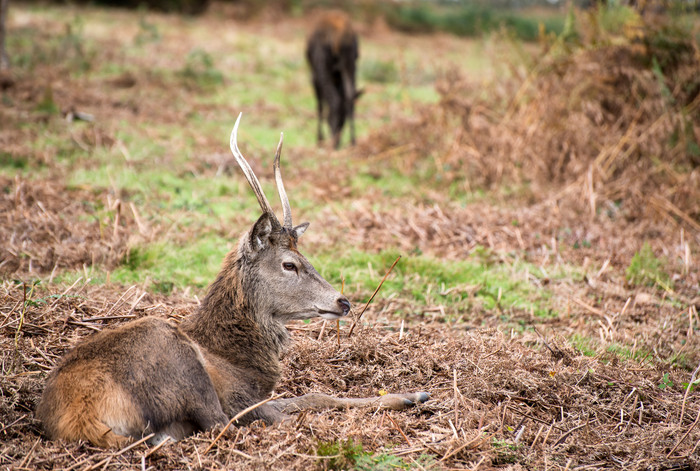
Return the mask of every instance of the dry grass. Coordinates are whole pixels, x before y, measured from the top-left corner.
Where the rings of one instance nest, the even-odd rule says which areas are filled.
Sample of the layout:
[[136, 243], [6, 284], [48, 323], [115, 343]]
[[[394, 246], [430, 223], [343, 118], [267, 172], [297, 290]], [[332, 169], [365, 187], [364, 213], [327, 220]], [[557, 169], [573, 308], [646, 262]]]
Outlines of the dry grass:
[[[67, 188], [59, 179], [37, 180], [27, 180], [18, 177], [13, 181], [0, 177], [0, 186], [6, 191], [0, 194], [0, 227], [4, 228], [0, 236], [0, 275], [26, 276], [31, 273], [52, 274], [57, 270], [72, 269], [95, 265], [114, 266], [125, 253], [127, 239], [129, 235], [121, 215], [122, 211], [121, 201], [109, 195], [93, 194], [89, 189]], [[96, 205], [112, 209], [113, 221], [100, 220], [100, 215], [96, 214]]]
[[261, 425], [230, 429], [208, 454], [203, 453], [216, 435], [216, 430], [153, 450], [142, 444], [123, 453], [97, 450], [83, 444], [65, 444], [43, 440], [31, 414], [42, 390], [43, 376], [72, 344], [92, 331], [148, 314], [176, 320], [194, 310], [194, 302], [180, 298], [155, 297], [133, 287], [122, 292], [81, 283], [59, 292], [5, 282], [2, 287], [2, 417], [0, 459], [13, 469], [78, 468], [100, 467], [177, 469], [186, 468], [307, 469], [312, 466], [323, 467], [323, 460], [315, 457], [319, 443], [349, 440], [362, 443], [365, 451], [389, 451], [410, 461], [425, 453], [436, 457], [435, 468], [469, 467], [481, 462], [481, 470], [497, 466], [509, 469], [578, 467], [640, 469], [695, 469], [699, 464], [697, 452], [700, 436], [695, 415], [700, 406], [697, 394], [686, 395], [680, 383], [688, 378], [681, 372], [666, 373], [650, 364], [606, 362], [578, 354], [560, 339], [528, 336], [513, 340], [497, 330], [459, 332], [433, 324], [412, 324], [408, 330], [398, 331], [379, 324], [363, 328], [349, 339], [342, 331], [340, 348], [330, 327], [320, 339], [321, 322], [293, 327], [295, 342], [283, 360], [288, 369], [276, 392], [290, 396], [319, 391], [348, 397], [424, 389], [431, 391], [432, 399], [424, 405], [404, 412], [360, 410], [302, 414], [295, 423], [265, 428]]
[[[513, 68], [510, 79], [475, 85], [460, 72], [446, 73], [439, 85], [441, 104], [420, 109], [415, 116], [398, 115], [354, 149], [333, 155], [349, 162], [342, 168], [326, 162], [289, 172], [290, 186], [318, 182], [306, 197], [324, 208], [319, 215], [325, 227], [307, 236], [307, 247], [356, 247], [369, 253], [393, 248], [407, 254], [416, 250], [444, 260], [468, 259], [479, 246], [488, 248], [498, 264], [508, 265], [521, 256], [542, 271], [528, 275], [527, 283], [554, 292], [555, 318], [543, 319], [521, 310], [508, 310], [508, 326], [523, 325], [523, 332], [504, 327], [504, 312], [476, 309], [460, 319], [444, 319], [442, 305], [416, 306], [412, 299], [376, 299], [362, 318], [370, 323], [349, 337], [320, 322], [292, 325], [294, 343], [285, 357], [286, 375], [275, 392], [287, 395], [319, 392], [351, 397], [428, 389], [433, 398], [416, 409], [399, 412], [360, 410], [301, 414], [295, 423], [267, 428], [259, 424], [232, 429], [206, 454], [219, 429], [153, 450], [142, 443], [122, 452], [45, 440], [33, 415], [47, 373], [67, 349], [92, 332], [149, 314], [176, 321], [196, 309], [196, 299], [183, 294], [163, 296], [145, 292], [139, 286], [93, 285], [83, 277], [71, 285], [51, 283], [52, 274], [94, 265], [113, 268], [135, 242], [147, 240], [159, 227], [144, 231], [127, 194], [111, 189], [69, 186], [53, 147], [32, 149], [43, 123], [56, 119], [35, 111], [49, 84], [62, 111], [85, 108], [103, 117], [101, 121], [77, 134], [67, 127], [60, 135], [87, 151], [119, 148], [115, 124], [122, 119], [147, 129], [149, 122], [189, 125], [185, 104], [172, 104], [161, 80], [143, 65], [116, 79], [72, 78], [62, 66], [38, 68], [35, 79], [12, 82], [6, 92], [15, 107], [0, 108], [0, 144], [10, 155], [28, 155], [40, 176], [0, 179], [0, 367], [0, 465], [12, 469], [323, 469], [331, 466], [331, 458], [316, 456], [325, 443], [352, 440], [369, 452], [401, 456], [407, 465], [430, 467], [420, 455], [432, 455], [434, 469], [700, 469], [700, 397], [684, 388], [700, 358], [697, 340], [700, 274], [696, 267], [700, 205], [698, 165], [683, 139], [672, 140], [676, 127], [685, 123], [698, 141], [698, 93], [683, 85], [697, 83], [698, 53], [692, 50], [663, 71], [671, 102], [655, 74], [635, 61], [636, 48], [622, 46], [562, 56], [550, 49], [529, 70]], [[417, 169], [442, 180], [424, 194], [383, 203], [381, 188], [368, 188], [359, 196], [348, 185], [358, 166], [368, 163], [413, 172]], [[675, 287], [630, 286], [623, 272], [645, 240], [668, 259]], [[187, 165], [200, 178], [214, 177], [218, 163], [205, 158], [221, 149], [218, 140], [191, 131], [206, 157]], [[454, 186], [464, 195], [480, 187], [495, 188], [504, 183], [515, 188], [513, 196], [496, 193], [469, 205], [453, 201], [445, 187]], [[120, 58], [119, 40], [106, 33], [100, 46], [106, 60]], [[593, 341], [593, 356], [583, 356], [566, 340], [579, 337]], [[187, 34], [152, 47], [189, 50]], [[547, 275], [565, 265], [582, 274], [556, 280]], [[385, 31], [373, 40], [402, 44], [411, 39]], [[225, 22], [204, 18], [217, 35], [232, 34]], [[285, 35], [301, 24], [297, 20], [279, 25]], [[226, 105], [193, 106], [204, 115]], [[668, 364], [672, 357], [684, 359], [682, 370]], [[407, 312], [401, 328], [394, 312]], [[166, 62], [171, 55], [153, 53], [155, 59]], [[430, 48], [432, 38], [419, 38], [421, 45]], [[52, 30], [49, 20], [36, 29]], [[618, 356], [610, 346], [628, 349]], [[290, 149], [291, 156], [308, 150]]]
[[700, 83], [696, 73], [700, 64], [700, 53], [691, 38], [674, 37], [664, 50], [654, 45], [654, 36], [663, 34], [649, 28], [648, 44], [631, 41], [606, 46], [604, 38], [580, 46], [549, 42], [526, 66], [511, 65], [508, 78], [485, 84], [470, 80], [458, 69], [447, 71], [437, 85], [442, 98], [440, 105], [424, 107], [414, 118], [402, 119], [363, 142], [363, 151], [376, 163], [388, 163], [409, 171], [429, 167], [445, 183], [469, 190], [485, 186], [499, 187], [505, 185], [517, 188], [528, 204], [543, 205], [560, 217], [557, 225], [584, 218], [597, 225], [612, 221], [621, 234], [642, 225], [642, 237], [653, 239], [660, 232], [666, 240], [682, 227], [695, 239], [700, 232], [700, 151], [696, 144], [700, 138]]

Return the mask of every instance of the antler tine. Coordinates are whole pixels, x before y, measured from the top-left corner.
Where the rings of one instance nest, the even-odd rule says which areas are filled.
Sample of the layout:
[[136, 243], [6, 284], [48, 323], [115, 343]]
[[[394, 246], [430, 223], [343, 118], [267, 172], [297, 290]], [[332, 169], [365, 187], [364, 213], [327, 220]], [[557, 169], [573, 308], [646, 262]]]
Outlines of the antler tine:
[[253, 190], [260, 206], [264, 213], [272, 215], [274, 220], [279, 224], [269, 202], [263, 192], [259, 181], [248, 163], [240, 151], [237, 145], [237, 133], [242, 114], [240, 113], [233, 128], [230, 139], [230, 148], [237, 162], [243, 171], [249, 184]]
[[280, 162], [281, 150], [283, 142], [283, 133], [281, 133], [275, 156], [273, 167], [274, 167], [274, 174], [280, 199], [282, 204], [283, 210], [284, 227], [290, 229], [292, 228], [292, 221], [291, 210], [287, 194], [286, 193], [283, 182], [280, 169]]

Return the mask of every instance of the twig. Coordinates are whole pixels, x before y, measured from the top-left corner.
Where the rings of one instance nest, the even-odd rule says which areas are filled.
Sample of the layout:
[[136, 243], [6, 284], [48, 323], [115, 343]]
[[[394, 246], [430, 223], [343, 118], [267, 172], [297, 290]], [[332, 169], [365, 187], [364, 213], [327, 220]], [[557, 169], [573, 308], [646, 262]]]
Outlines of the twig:
[[109, 316], [113, 310], [117, 308], [121, 303], [123, 299], [132, 289], [136, 287], [136, 285], [132, 285], [124, 292], [116, 302], [112, 304], [112, 306], [107, 312], [104, 316]]
[[574, 296], [573, 301], [586, 309], [592, 313], [602, 317], [605, 318], [605, 313], [598, 309], [594, 307], [589, 305], [583, 301], [575, 297]]
[[694, 428], [700, 420], [700, 410], [699, 408], [698, 413], [698, 414], [695, 420], [688, 430], [679, 441], [669, 452], [666, 457], [666, 459], [670, 459], [669, 458], [678, 447], [681, 444]]
[[481, 458], [476, 464], [470, 471], [476, 471], [481, 464], [486, 458], [487, 457], [483, 456]]
[[385, 416], [389, 419], [405, 440], [410, 448], [412, 445], [411, 441], [409, 439], [398, 425], [390, 415]]
[[148, 293], [144, 291], [141, 295], [132, 305], [129, 311], [126, 315], [127, 316], [131, 316], [136, 306], [147, 294]]
[[132, 201], [129, 205], [132, 212], [139, 231], [142, 236], [146, 237], [150, 237], [150, 232], [147, 227], [140, 218], [137, 210]]
[[5, 318], [2, 324], [0, 324], [0, 328], [4, 327], [10, 317], [13, 313], [16, 308], [22, 303], [22, 300], [18, 300], [17, 302], [8, 313], [5, 317]]
[[377, 293], [383, 284], [386, 279], [400, 259], [401, 257], [400, 255], [393, 263], [385, 275], [364, 307], [360, 313], [354, 321], [348, 334], [349, 338], [352, 334], [354, 329], [357, 322], [359, 322], [362, 316]]
[[565, 433], [554, 443], [553, 447], [555, 447], [560, 444], [564, 442], [572, 433], [588, 425], [588, 422], [573, 428]]
[[156, 433], [152, 433], [123, 448], [117, 452], [111, 454], [106, 458], [101, 461], [86, 468], [85, 471], [89, 471], [98, 467], [110, 461], [114, 458], [119, 456], [128, 451], [152, 438]]
[[557, 354], [548, 344], [542, 335], [535, 326], [533, 328], [536, 333], [541, 339], [546, 348], [550, 351], [552, 355], [557, 356]]
[[132, 319], [136, 317], [135, 315], [117, 315], [113, 316], [101, 316], [86, 318], [81, 319], [81, 322], [96, 322], [110, 320]]
[[534, 450], [534, 447], [536, 443], [540, 436], [545, 424], [541, 424], [535, 437], [530, 446], [530, 451]]
[[39, 436], [35, 442], [32, 447], [19, 466], [18, 469], [24, 468], [29, 462], [41, 438]]
[[171, 441], [175, 441], [172, 437], [168, 436], [153, 448], [147, 451], [148, 452], [143, 455], [143, 459], [144, 458], [148, 457], [157, 451], [169, 442]]
[[458, 426], [459, 413], [458, 410], [458, 395], [461, 396], [461, 392], [459, 390], [457, 383], [457, 373], [455, 368], [453, 368], [453, 381], [454, 403], [454, 413], [455, 427]]
[[231, 425], [239, 419], [246, 414], [267, 403], [273, 400], [280, 398], [282, 395], [280, 394], [266, 399], [259, 402], [241, 411], [232, 418], [231, 418], [227, 424], [217, 436], [210, 444], [203, 454], [207, 454], [213, 447], [216, 443], [223, 435], [227, 431]]
[[327, 320], [323, 320], [322, 326], [318, 337], [316, 341], [320, 341], [322, 339], [324, 332], [325, 334], [325, 329], [327, 324]]
[[649, 200], [652, 205], [656, 205], [657, 209], [662, 209], [668, 212], [673, 213], [684, 221], [692, 227], [697, 231], [700, 231], [700, 225], [689, 215], [681, 210], [665, 198], [658, 196], [652, 196]]
[[51, 311], [54, 307], [59, 301], [62, 298], [70, 291], [82, 280], [82, 276], [79, 276], [77, 280], [54, 300], [49, 309]]
[[[477, 434], [477, 436], [471, 440], [461, 445], [455, 449], [448, 453], [442, 458], [440, 460], [441, 462], [444, 461], [458, 453], [478, 440], [485, 438], [481, 434]], [[490, 435], [492, 436], [486, 437], [489, 441], [495, 434]]]
[[337, 344], [339, 350], [340, 348], [340, 319], [338, 319], [336, 320], [337, 338]]
[[[544, 425], [550, 425], [550, 423], [544, 420], [523, 412], [512, 406], [510, 410], [522, 416], [523, 417], [527, 418]], [[563, 432], [566, 430], [561, 427], [557, 426], [556, 426], [554, 428]]]
[[547, 442], [552, 429], [553, 428], [556, 421], [556, 418], [554, 418], [551, 424], [546, 433], [542, 443], [543, 448], [545, 446]]
[[9, 424], [5, 426], [4, 426], [0, 429], [0, 433], [4, 432], [6, 430], [16, 424], [28, 416], [25, 414]]
[[693, 372], [686, 388], [682, 404], [682, 407], [679, 420], [679, 427], [682, 426], [687, 398], [690, 390], [693, 386], [697, 374], [700, 369], [700, 362], [697, 368]]

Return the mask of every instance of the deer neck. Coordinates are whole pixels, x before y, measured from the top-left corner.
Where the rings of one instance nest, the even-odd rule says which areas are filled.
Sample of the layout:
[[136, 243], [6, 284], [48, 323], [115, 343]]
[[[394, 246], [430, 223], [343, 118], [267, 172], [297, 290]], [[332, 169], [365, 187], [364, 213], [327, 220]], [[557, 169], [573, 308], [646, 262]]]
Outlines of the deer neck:
[[249, 299], [244, 293], [238, 276], [237, 261], [231, 261], [227, 259], [222, 270], [204, 298], [198, 312], [184, 320], [181, 325], [182, 330], [199, 345], [211, 353], [223, 358], [229, 363], [238, 367], [255, 370], [261, 373], [265, 382], [271, 382], [270, 390], [281, 376], [280, 356], [289, 341], [288, 330], [281, 324], [273, 320], [265, 313], [256, 312]]

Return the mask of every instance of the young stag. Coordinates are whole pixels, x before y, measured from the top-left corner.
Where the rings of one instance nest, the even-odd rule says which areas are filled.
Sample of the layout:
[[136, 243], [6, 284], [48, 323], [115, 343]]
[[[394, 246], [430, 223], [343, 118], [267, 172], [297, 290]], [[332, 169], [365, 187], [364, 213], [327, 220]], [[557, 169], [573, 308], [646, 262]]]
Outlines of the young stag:
[[[336, 319], [347, 315], [351, 308], [350, 301], [323, 279], [297, 248], [297, 241], [310, 224], [293, 225], [290, 207], [280, 172], [281, 139], [274, 159], [274, 174], [283, 210], [283, 224], [278, 221], [255, 175], [239, 150], [236, 141], [240, 115], [231, 134], [231, 149], [255, 194], [263, 213], [223, 261], [223, 266], [196, 313], [176, 325], [160, 318], [145, 317], [96, 334], [80, 343], [65, 356], [49, 377], [36, 413], [51, 439], [87, 440], [98, 446], [122, 446], [126, 441], [154, 433], [153, 443], [169, 438], [180, 439], [194, 432], [228, 422], [229, 418], [270, 396], [281, 375], [280, 355], [290, 339], [285, 323], [292, 320], [318, 317]], [[305, 409], [340, 408], [351, 406], [371, 406], [402, 409], [429, 399], [426, 393], [387, 395], [375, 398], [344, 399], [318, 394], [270, 401], [249, 412], [240, 419], [243, 424], [259, 419], [269, 423], [284, 421], [289, 413]]]
[[355, 102], [362, 92], [356, 90], [356, 62], [359, 55], [358, 38], [351, 25], [349, 17], [345, 13], [338, 11], [329, 11], [322, 16], [308, 39], [306, 53], [307, 60], [311, 69], [313, 85], [317, 102], [318, 116], [318, 140], [320, 144], [323, 140], [323, 109], [324, 101], [328, 106], [328, 123], [332, 132], [333, 148], [338, 149], [340, 142], [340, 135], [346, 119], [350, 122], [350, 143], [355, 144], [354, 112]]

